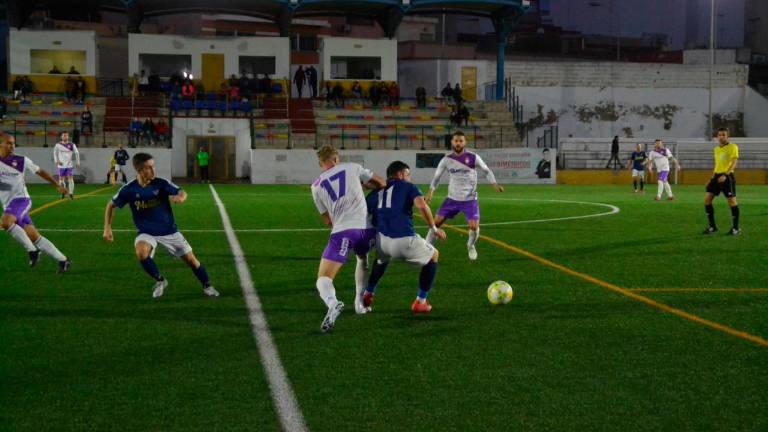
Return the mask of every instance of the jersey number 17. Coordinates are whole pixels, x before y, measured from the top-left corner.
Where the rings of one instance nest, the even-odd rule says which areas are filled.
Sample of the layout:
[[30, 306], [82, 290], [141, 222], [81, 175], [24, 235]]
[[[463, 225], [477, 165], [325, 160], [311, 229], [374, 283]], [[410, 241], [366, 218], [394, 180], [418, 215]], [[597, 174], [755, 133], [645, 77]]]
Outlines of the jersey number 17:
[[[326, 190], [330, 197], [333, 202], [336, 202], [337, 200], [345, 195], [346, 189], [345, 171], [343, 170], [324, 180], [321, 182], [321, 186]], [[338, 193], [335, 191], [331, 182], [337, 182], [338, 188]]]

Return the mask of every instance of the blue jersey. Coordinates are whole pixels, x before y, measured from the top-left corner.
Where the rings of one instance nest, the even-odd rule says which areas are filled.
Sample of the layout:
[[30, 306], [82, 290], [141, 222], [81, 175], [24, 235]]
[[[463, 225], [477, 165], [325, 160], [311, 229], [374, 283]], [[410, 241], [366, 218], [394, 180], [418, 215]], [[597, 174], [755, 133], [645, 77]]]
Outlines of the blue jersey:
[[647, 158], [647, 154], [643, 151], [638, 152], [633, 152], [630, 158], [633, 163], [633, 169], [639, 171], [645, 170], [643, 163]]
[[140, 234], [148, 234], [154, 236], [163, 236], [173, 234], [178, 231], [172, 211], [169, 196], [177, 195], [181, 189], [170, 181], [160, 178], [156, 178], [143, 188], [135, 179], [122, 187], [111, 200], [118, 209], [129, 203], [134, 223]]
[[423, 195], [417, 186], [404, 180], [388, 179], [386, 187], [370, 194], [367, 199], [369, 212], [373, 215], [372, 219], [375, 227], [379, 233], [391, 238], [397, 238], [415, 236], [413, 225], [413, 206], [415, 198]]

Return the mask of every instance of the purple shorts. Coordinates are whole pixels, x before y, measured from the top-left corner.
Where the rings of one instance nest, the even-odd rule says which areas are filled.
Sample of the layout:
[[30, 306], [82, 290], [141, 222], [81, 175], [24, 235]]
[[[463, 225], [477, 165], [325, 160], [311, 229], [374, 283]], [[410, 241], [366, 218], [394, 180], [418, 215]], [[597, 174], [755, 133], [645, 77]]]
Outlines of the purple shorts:
[[72, 176], [73, 174], [73, 168], [58, 168], [58, 171], [59, 177], [65, 177]]
[[350, 229], [331, 234], [327, 245], [322, 254], [322, 258], [344, 264], [348, 257], [349, 250], [352, 249], [356, 255], [366, 255], [373, 246], [376, 236], [376, 231], [373, 229]]
[[466, 221], [473, 220], [475, 221], [480, 219], [479, 205], [478, 200], [462, 201], [458, 201], [448, 198], [446, 198], [437, 212], [437, 215], [445, 218], [446, 219], [451, 219], [459, 213], [464, 213]]
[[22, 227], [26, 225], [32, 225], [33, 223], [29, 215], [29, 212], [31, 208], [31, 198], [17, 198], [10, 201], [9, 205], [4, 209], [4, 213], [10, 214], [15, 216], [17, 224]]
[[667, 182], [668, 181], [669, 171], [660, 171], [658, 174], [658, 181], [665, 182]]

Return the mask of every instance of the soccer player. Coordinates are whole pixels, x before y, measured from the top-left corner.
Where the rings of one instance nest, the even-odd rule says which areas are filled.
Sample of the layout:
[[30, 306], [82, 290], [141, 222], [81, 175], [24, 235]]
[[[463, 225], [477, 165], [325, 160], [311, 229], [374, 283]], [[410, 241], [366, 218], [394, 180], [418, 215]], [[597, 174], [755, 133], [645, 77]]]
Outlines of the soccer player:
[[132, 161], [138, 177], [122, 187], [106, 206], [104, 223], [103, 238], [109, 242], [113, 241], [112, 223], [115, 208], [121, 208], [127, 204], [130, 206], [134, 223], [139, 231], [134, 243], [136, 255], [146, 273], [155, 280], [152, 296], [156, 298], [161, 297], [169, 282], [162, 276], [153, 258], [158, 244], [164, 246], [171, 255], [181, 258], [191, 269], [202, 285], [204, 294], [209, 297], [218, 297], [219, 293], [210, 283], [206, 269], [193, 253], [192, 248], [177, 228], [171, 208], [171, 201], [179, 205], [187, 200], [187, 193], [171, 182], [156, 176], [153, 157], [146, 153], [136, 153]]
[[655, 165], [658, 174], [658, 189], [654, 200], [659, 201], [664, 191], [666, 191], [668, 200], [673, 200], [674, 196], [668, 180], [670, 168], [669, 160], [673, 162], [678, 170], [683, 169], [680, 165], [669, 149], [665, 148], [661, 139], [655, 139], [654, 149], [649, 153], [648, 158], [645, 163], [649, 165], [649, 172], [652, 172]]
[[71, 265], [71, 261], [59, 251], [53, 243], [39, 234], [29, 215], [32, 203], [26, 187], [24, 175], [27, 172], [36, 174], [53, 185], [64, 195], [67, 191], [49, 173], [39, 167], [26, 157], [14, 155], [15, 147], [15, 137], [0, 132], [0, 201], [3, 207], [3, 212], [1, 222], [2, 228], [28, 252], [30, 267], [34, 267], [39, 261], [40, 251], [44, 252], [59, 263], [59, 274], [68, 271]]
[[436, 276], [439, 253], [435, 247], [415, 233], [413, 225], [413, 206], [418, 209], [430, 228], [430, 233], [443, 240], [447, 237], [445, 232], [437, 226], [430, 209], [418, 187], [410, 182], [410, 167], [401, 161], [395, 161], [388, 166], [386, 188], [371, 193], [367, 199], [368, 207], [373, 216], [377, 233], [376, 247], [377, 251], [377, 259], [371, 271], [370, 279], [363, 298], [365, 308], [371, 308], [375, 290], [389, 263], [392, 258], [404, 260], [409, 263], [421, 266], [417, 296], [411, 307], [413, 313], [429, 313], [432, 308], [427, 299]]
[[[442, 204], [437, 213], [434, 224], [439, 228], [447, 219], [451, 219], [459, 213], [463, 213], [469, 226], [469, 238], [467, 244], [469, 260], [477, 260], [476, 242], [479, 237], [479, 222], [480, 216], [477, 189], [478, 168], [484, 172], [487, 178], [499, 193], [504, 191], [503, 187], [497, 183], [495, 177], [479, 155], [465, 150], [466, 138], [463, 132], [455, 131], [452, 138], [452, 146], [453, 152], [446, 155], [439, 163], [429, 189], [424, 199], [429, 204], [443, 174], [447, 170], [450, 175], [448, 190], [448, 196]], [[431, 230], [427, 235], [427, 242], [434, 244], [436, 234]]]
[[[76, 145], [70, 141], [68, 132], [61, 133], [61, 141], [54, 146], [53, 157], [58, 169], [59, 180], [59, 184], [67, 188], [70, 199], [74, 199], [74, 194], [73, 159], [76, 160], [76, 166], [80, 168], [80, 155]], [[67, 194], [63, 193], [62, 198]]]
[[634, 193], [638, 193], [638, 182], [640, 183], [639, 192], [644, 194], [645, 172], [645, 162], [648, 158], [647, 154], [643, 151], [640, 143], [638, 143], [635, 150], [631, 155], [628, 161], [628, 166], [630, 166], [633, 180]]
[[731, 211], [733, 225], [727, 234], [735, 236], [741, 234], [739, 226], [739, 209], [736, 197], [736, 182], [734, 173], [739, 157], [739, 150], [737, 145], [729, 141], [729, 131], [725, 128], [721, 128], [717, 130], [718, 146], [714, 148], [714, 152], [715, 166], [713, 175], [706, 186], [706, 191], [704, 202], [709, 225], [703, 232], [705, 234], [711, 234], [718, 231], [715, 221], [714, 212], [714, 208], [712, 204], [714, 197], [719, 195], [721, 191], [726, 198]]
[[122, 180], [123, 184], [127, 184], [127, 180], [125, 172], [125, 167], [127, 162], [130, 158], [128, 152], [124, 149], [122, 144], [118, 144], [118, 149], [114, 153], [114, 159], [116, 163], [114, 171], [115, 173], [115, 181], [117, 181], [117, 175], [118, 173], [122, 174]]
[[316, 153], [323, 172], [313, 183], [311, 187], [312, 195], [315, 205], [325, 224], [332, 228], [330, 238], [323, 252], [318, 269], [316, 285], [318, 292], [328, 309], [321, 325], [321, 332], [330, 332], [344, 307], [343, 303], [337, 299], [333, 280], [352, 250], [357, 257], [357, 264], [355, 272], [356, 295], [355, 300], [355, 311], [359, 314], [367, 312], [362, 304], [362, 297], [366, 284], [367, 255], [375, 239], [375, 231], [369, 227], [366, 202], [361, 183], [373, 188], [385, 186], [384, 179], [356, 163], [340, 163], [338, 152], [331, 146], [324, 146]]

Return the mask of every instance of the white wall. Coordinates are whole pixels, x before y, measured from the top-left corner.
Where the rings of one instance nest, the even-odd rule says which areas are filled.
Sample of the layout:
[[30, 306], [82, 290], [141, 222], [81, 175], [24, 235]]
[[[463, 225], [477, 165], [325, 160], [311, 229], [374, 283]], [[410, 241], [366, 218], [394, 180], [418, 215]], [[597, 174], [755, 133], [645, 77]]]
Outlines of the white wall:
[[397, 40], [393, 39], [370, 39], [327, 37], [321, 37], [320, 58], [322, 68], [320, 80], [331, 79], [324, 75], [331, 70], [331, 57], [381, 57], [381, 75], [380, 79], [384, 81], [397, 81]]
[[[58, 31], [18, 30], [11, 28], [9, 38], [9, 74], [31, 74], [31, 59], [30, 50], [34, 49], [49, 50], [73, 50], [86, 52], [86, 71], [78, 70], [82, 75], [97, 75], [96, 35], [94, 31]], [[61, 71], [66, 72], [68, 68]]]
[[250, 165], [251, 157], [250, 152], [251, 146], [249, 120], [245, 119], [199, 118], [184, 118], [176, 117], [173, 122], [173, 141], [172, 145], [173, 159], [172, 173], [174, 177], [188, 177], [186, 161], [187, 155], [187, 136], [234, 136], [236, 145], [235, 176], [239, 178], [250, 176]]
[[745, 133], [750, 137], [768, 137], [768, 99], [750, 87], [746, 87], [745, 93], [744, 110]]
[[[86, 177], [85, 182], [99, 184], [105, 182], [110, 165], [110, 161], [116, 148], [80, 148], [81, 167], [74, 170], [75, 177], [82, 175]], [[55, 176], [59, 173], [53, 161], [53, 148], [30, 148], [20, 147], [16, 149], [15, 154], [28, 157], [43, 169]], [[171, 178], [171, 150], [154, 148], [126, 148], [131, 157], [140, 152], [146, 152], [153, 155], [157, 172], [157, 176], [169, 179]], [[28, 183], [46, 183], [39, 176], [27, 174], [26, 179]], [[134, 178], [136, 174], [129, 160], [126, 166], [126, 174], [129, 179]]]
[[275, 74], [271, 78], [285, 78], [289, 76], [290, 47], [288, 38], [270, 37], [254, 37], [198, 38], [170, 35], [149, 35], [130, 33], [129, 38], [129, 54], [128, 63], [129, 74], [140, 73], [139, 54], [160, 54], [191, 55], [192, 74], [196, 77], [202, 77], [202, 54], [209, 53], [225, 54], [225, 77], [232, 75], [240, 75], [239, 56], [275, 56]]

